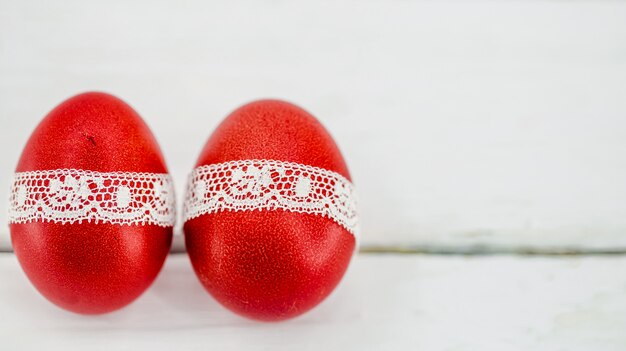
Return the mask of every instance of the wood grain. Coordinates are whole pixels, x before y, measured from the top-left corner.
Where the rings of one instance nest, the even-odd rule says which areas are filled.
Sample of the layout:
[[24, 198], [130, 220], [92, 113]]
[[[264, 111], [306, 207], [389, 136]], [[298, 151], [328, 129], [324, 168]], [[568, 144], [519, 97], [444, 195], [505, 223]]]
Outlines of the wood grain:
[[219, 306], [202, 288], [192, 271], [186, 255], [172, 255], [154, 286], [134, 304], [119, 312], [97, 317], [84, 317], [65, 312], [48, 303], [31, 286], [21, 271], [14, 256], [0, 253], [0, 312], [0, 340], [2, 349], [91, 350], [127, 349], [180, 350], [243, 350], [247, 349], [282, 350], [304, 349], [309, 350], [416, 350], [587, 350], [620, 351], [626, 349], [626, 276], [615, 273], [626, 271], [626, 257], [525, 258], [502, 256], [492, 257], [361, 255], [356, 260], [342, 283], [327, 301], [305, 316], [288, 322], [272, 324], [249, 321], [236, 316]]

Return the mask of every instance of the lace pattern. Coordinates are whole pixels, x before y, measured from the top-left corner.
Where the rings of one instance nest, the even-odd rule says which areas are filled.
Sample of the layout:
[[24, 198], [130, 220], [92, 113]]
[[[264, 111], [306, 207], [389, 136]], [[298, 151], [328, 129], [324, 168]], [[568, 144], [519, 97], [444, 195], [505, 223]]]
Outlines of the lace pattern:
[[171, 177], [167, 174], [123, 172], [104, 173], [92, 171], [71, 169], [33, 171], [16, 173], [12, 184], [9, 208], [9, 223], [23, 223], [37, 221], [46, 221], [65, 224], [85, 221], [89, 222], [128, 225], [144, 225], [173, 226], [176, 218], [174, 189]]
[[340, 174], [327, 170], [302, 164], [270, 160], [241, 160], [203, 166], [195, 169], [189, 177], [183, 212], [184, 221], [203, 215], [225, 210], [238, 211], [271, 210], [279, 209], [287, 211], [314, 214], [327, 217], [341, 225], [354, 235], [358, 233], [358, 223], [356, 193], [353, 184]]

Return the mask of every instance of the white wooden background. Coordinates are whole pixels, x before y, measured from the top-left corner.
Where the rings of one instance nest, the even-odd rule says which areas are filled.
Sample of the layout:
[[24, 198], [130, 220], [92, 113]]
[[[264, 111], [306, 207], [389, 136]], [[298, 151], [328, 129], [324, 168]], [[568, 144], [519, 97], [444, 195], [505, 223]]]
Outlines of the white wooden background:
[[[319, 308], [294, 321], [271, 325], [246, 321], [227, 312], [202, 291], [184, 254], [171, 255], [155, 285], [131, 307], [107, 316], [87, 318], [65, 313], [47, 303], [28, 283], [12, 253], [0, 253], [0, 349], [274, 349], [571, 350], [626, 350], [626, 274], [626, 208], [626, 1], [470, 1], [332, 0], [162, 1], [18, 1], [0, 0], [0, 199], [6, 199], [11, 175], [25, 141], [39, 120], [59, 102], [82, 91], [99, 90], [114, 93], [132, 105], [148, 122], [161, 144], [180, 196], [200, 149], [215, 126], [233, 109], [250, 100], [269, 97], [291, 100], [309, 110], [327, 126], [343, 150], [360, 193], [364, 254], [358, 256], [339, 288]], [[9, 249], [5, 201], [0, 201], [0, 251]], [[453, 256], [371, 254], [378, 251], [446, 252]], [[579, 255], [526, 257], [523, 252], [552, 253], [575, 250]], [[514, 255], [461, 257], [457, 254], [487, 252]]]
[[[539, 246], [559, 246], [605, 248], [626, 247], [626, 7], [625, 1], [551, 1], [423, 2], [368, 0], [364, 1], [101, 1], [0, 1], [0, 184], [8, 184], [19, 155], [32, 129], [49, 110], [69, 96], [87, 90], [103, 90], [120, 96], [141, 112], [160, 142], [180, 193], [204, 141], [223, 117], [240, 105], [256, 98], [275, 97], [290, 100], [308, 109], [326, 125], [342, 148], [360, 192], [363, 223], [363, 244]], [[0, 243], [7, 246], [6, 201], [0, 201]], [[7, 198], [7, 186], [0, 186], [0, 198]]]

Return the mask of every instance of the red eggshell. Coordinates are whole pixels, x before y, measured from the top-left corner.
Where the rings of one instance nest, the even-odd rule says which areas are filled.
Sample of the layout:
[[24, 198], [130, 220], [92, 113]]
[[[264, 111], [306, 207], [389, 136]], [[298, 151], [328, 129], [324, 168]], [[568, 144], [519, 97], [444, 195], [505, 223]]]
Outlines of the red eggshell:
[[[61, 307], [77, 313], [88, 314], [106, 313], [120, 308], [130, 303], [146, 290], [156, 277], [164, 262], [172, 240], [172, 228], [153, 225], [123, 225], [87, 222], [68, 224], [48, 222], [32, 222], [10, 225], [13, 248], [22, 267], [33, 284], [47, 299]], [[68, 99], [49, 113], [33, 132], [22, 153], [16, 172], [69, 168], [102, 172], [137, 172], [168, 173], [158, 145], [146, 124], [132, 108], [118, 98], [102, 93], [85, 93]]]
[[[349, 231], [329, 218], [315, 215], [276, 210], [238, 212], [230, 211], [202, 215], [184, 223], [186, 245], [192, 264], [202, 284], [223, 305], [237, 313], [250, 318], [269, 321], [283, 320], [297, 316], [313, 308], [330, 294], [344, 275], [355, 249], [355, 238]], [[235, 111], [223, 121], [207, 142], [195, 167], [235, 160], [264, 159], [294, 162], [334, 171], [350, 179], [347, 167], [334, 141], [321, 124], [309, 113], [298, 107], [283, 101], [266, 100], [249, 103]]]

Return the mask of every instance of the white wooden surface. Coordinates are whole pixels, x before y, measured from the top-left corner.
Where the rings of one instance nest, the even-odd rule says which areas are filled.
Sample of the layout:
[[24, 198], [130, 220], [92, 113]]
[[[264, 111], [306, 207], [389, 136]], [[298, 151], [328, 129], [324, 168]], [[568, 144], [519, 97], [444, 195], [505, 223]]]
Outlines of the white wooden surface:
[[[87, 90], [105, 90], [126, 99], [144, 116], [160, 141], [181, 195], [186, 177], [208, 135], [224, 116], [243, 102], [264, 97], [289, 99], [312, 111], [328, 127], [344, 151], [361, 194], [364, 244], [469, 245], [607, 248], [626, 247], [626, 49], [626, 3], [622, 1], [378, 1], [170, 1], [0, 1], [0, 199], [6, 199], [9, 179], [29, 132], [50, 109], [69, 96]], [[7, 247], [6, 201], [0, 201], [0, 246]]]
[[409, 256], [361, 255], [356, 260], [339, 288], [318, 308], [298, 319], [278, 324], [259, 323], [242, 319], [223, 309], [203, 289], [197, 281], [186, 256], [182, 254], [170, 256], [163, 271], [152, 288], [131, 306], [119, 312], [99, 317], [84, 317], [65, 312], [48, 303], [30, 285], [11, 253], [0, 254], [0, 349], [91, 350], [303, 350], [520, 350], [623, 351], [626, 347], [626, 257], [556, 258]]
[[[160, 141], [180, 195], [199, 150], [214, 127], [234, 108], [255, 98], [272, 97], [288, 99], [310, 110], [329, 128], [345, 154], [361, 196], [364, 245], [437, 248], [466, 253], [475, 245], [512, 252], [527, 247], [626, 250], [626, 1], [403, 1], [399, 0], [293, 1], [86, 1], [0, 0], [0, 199], [6, 199], [11, 174], [30, 131], [49, 110], [69, 96], [88, 90], [104, 90], [124, 98], [145, 118]], [[277, 324], [256, 323], [236, 316], [220, 307], [199, 285], [184, 254], [171, 255], [154, 286], [135, 303], [120, 312], [98, 317], [79, 317], [52, 306], [32, 288], [12, 254], [0, 252], [0, 350], [188, 349], [433, 350], [626, 350], [626, 255], [554, 257], [484, 256], [358, 255], [340, 286], [324, 304], [299, 319]], [[9, 248], [5, 201], [0, 201], [0, 249]]]

